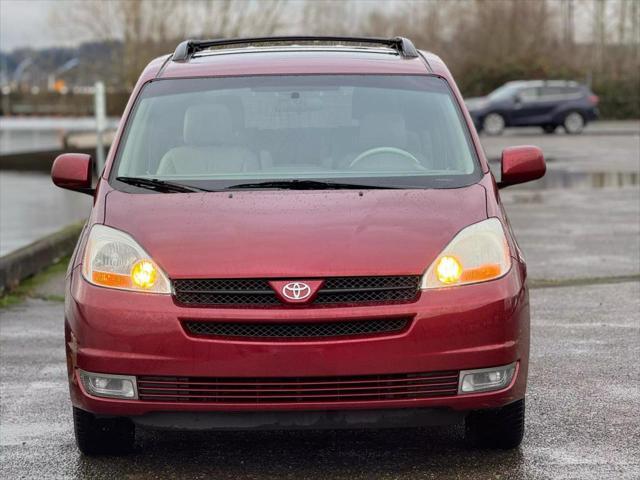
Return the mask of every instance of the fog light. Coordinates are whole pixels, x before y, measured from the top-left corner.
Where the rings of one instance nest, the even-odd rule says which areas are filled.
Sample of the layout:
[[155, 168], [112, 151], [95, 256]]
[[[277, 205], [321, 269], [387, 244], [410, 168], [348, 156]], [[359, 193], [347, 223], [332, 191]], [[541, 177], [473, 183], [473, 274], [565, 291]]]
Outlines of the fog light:
[[489, 391], [502, 389], [509, 385], [514, 375], [516, 367], [516, 362], [505, 366], [489, 368], [469, 370], [464, 370], [460, 372], [459, 390], [458, 393], [467, 393]]
[[132, 376], [92, 373], [81, 370], [79, 370], [79, 376], [83, 385], [89, 394], [99, 397], [119, 398], [130, 399], [137, 399], [136, 377]]

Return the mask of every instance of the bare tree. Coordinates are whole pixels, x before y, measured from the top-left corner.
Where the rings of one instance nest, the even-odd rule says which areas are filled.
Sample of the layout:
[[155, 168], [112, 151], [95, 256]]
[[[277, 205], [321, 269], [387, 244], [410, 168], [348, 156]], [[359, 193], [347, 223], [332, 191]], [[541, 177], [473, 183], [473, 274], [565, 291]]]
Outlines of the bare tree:
[[304, 3], [302, 14], [302, 20], [298, 25], [294, 25], [295, 33], [299, 34], [320, 35], [344, 35], [348, 36], [359, 30], [359, 26], [360, 10], [362, 10], [361, 2], [337, 0], [311, 0]]
[[150, 58], [173, 50], [183, 38], [258, 36], [280, 34], [375, 36], [403, 35], [412, 38], [418, 47], [436, 52], [444, 58], [465, 94], [482, 94], [506, 81], [521, 78], [593, 78], [595, 84], [619, 96], [619, 87], [610, 82], [622, 82], [627, 92], [637, 92], [640, 73], [640, 0], [93, 0], [62, 2], [56, 24], [64, 30], [65, 39], [74, 34], [79, 38], [118, 42], [120, 54], [109, 63], [119, 69], [119, 85], [130, 87]]
[[178, 42], [186, 38], [199, 37], [222, 37], [266, 35], [272, 34], [280, 28], [286, 15], [288, 0], [86, 0], [72, 4], [72, 8], [55, 10], [53, 23], [65, 31], [65, 35], [76, 34], [84, 38], [102, 41], [122, 41], [122, 58], [113, 59], [115, 65], [119, 65], [123, 85], [130, 88], [141, 71], [151, 58], [172, 51]]
[[606, 24], [605, 19], [606, 7], [605, 0], [594, 0], [593, 11], [593, 20], [592, 24], [593, 28], [593, 37], [595, 49], [595, 54], [593, 58], [593, 67], [596, 72], [600, 73], [603, 69], [604, 50], [606, 35]]
[[572, 48], [575, 40], [574, 33], [574, 21], [575, 5], [574, 0], [561, 0], [561, 6], [562, 26], [563, 38], [565, 46], [570, 49]]
[[190, 13], [191, 25], [191, 32], [196, 33], [201, 36], [214, 37], [263, 36], [274, 34], [290, 21], [290, 2], [286, 0], [188, 0], [184, 2]]
[[175, 39], [180, 38], [184, 35], [184, 24], [175, 20], [183, 13], [184, 7], [179, 0], [113, 0], [107, 1], [87, 0], [73, 4], [71, 8], [54, 10], [53, 23], [67, 35], [76, 35], [96, 41], [122, 41], [122, 49], [117, 58], [112, 58], [112, 64], [119, 69], [121, 82], [125, 87], [131, 87], [141, 70], [150, 59], [163, 53], [171, 46], [175, 46]]

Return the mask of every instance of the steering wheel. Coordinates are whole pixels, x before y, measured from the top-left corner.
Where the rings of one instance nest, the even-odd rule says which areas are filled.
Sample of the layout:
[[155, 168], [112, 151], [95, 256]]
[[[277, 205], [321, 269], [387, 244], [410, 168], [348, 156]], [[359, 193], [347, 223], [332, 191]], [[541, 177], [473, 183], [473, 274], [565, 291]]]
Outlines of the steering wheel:
[[375, 147], [377, 148], [372, 148], [365, 151], [360, 154], [350, 163], [349, 168], [352, 168], [364, 159], [369, 157], [375, 155], [383, 153], [388, 153], [395, 154], [408, 159], [412, 161], [420, 170], [425, 169], [420, 162], [415, 156], [408, 152], [402, 149], [393, 147]]

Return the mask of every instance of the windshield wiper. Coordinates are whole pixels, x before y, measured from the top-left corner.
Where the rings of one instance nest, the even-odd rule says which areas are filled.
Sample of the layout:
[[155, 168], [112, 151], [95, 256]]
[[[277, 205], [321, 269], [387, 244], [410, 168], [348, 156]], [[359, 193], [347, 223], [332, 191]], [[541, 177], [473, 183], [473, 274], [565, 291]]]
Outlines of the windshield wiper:
[[259, 189], [264, 188], [300, 190], [344, 189], [385, 189], [396, 188], [386, 186], [331, 182], [312, 180], [304, 180], [295, 179], [291, 180], [269, 181], [254, 183], [237, 184], [226, 188], [229, 189]]
[[116, 180], [131, 185], [167, 193], [176, 192], [183, 193], [209, 191], [204, 189], [185, 185], [177, 183], [169, 182], [157, 179], [152, 179], [137, 177], [132, 177], [123, 176], [119, 177], [116, 177]]

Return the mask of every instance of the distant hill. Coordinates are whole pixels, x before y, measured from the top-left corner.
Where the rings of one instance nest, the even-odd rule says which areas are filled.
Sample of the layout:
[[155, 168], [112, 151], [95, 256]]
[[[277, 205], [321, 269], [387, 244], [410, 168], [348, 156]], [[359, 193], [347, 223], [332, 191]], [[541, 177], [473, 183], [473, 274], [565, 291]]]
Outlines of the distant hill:
[[[13, 80], [18, 80], [22, 84], [33, 86], [46, 87], [50, 75], [54, 75], [55, 79], [61, 78], [70, 86], [89, 86], [99, 79], [112, 86], [118, 87], [121, 76], [119, 70], [113, 66], [123, 63], [116, 61], [121, 57], [123, 49], [122, 42], [116, 41], [108, 42], [90, 42], [84, 43], [75, 48], [46, 48], [40, 49], [22, 48], [9, 52], [0, 51], [0, 83], [4, 85]], [[59, 69], [72, 59], [77, 59], [78, 65], [60, 73]]]

